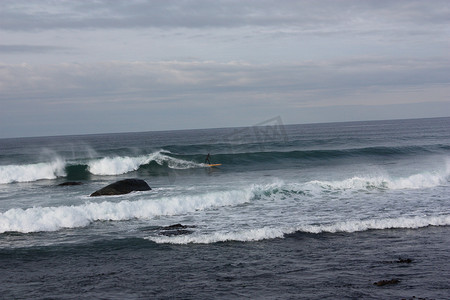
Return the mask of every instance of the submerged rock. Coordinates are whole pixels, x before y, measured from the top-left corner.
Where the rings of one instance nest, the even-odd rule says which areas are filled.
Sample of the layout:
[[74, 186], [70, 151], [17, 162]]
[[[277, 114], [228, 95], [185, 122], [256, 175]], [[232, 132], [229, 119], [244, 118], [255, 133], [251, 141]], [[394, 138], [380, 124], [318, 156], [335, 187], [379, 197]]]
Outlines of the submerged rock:
[[187, 228], [190, 226], [180, 224], [179, 222], [178, 224], [170, 225], [171, 226], [162, 227], [163, 230], [168, 230], [183, 229]]
[[69, 182], [64, 182], [60, 184], [57, 185], [59, 186], [70, 186], [81, 185], [84, 183], [80, 182], [72, 181], [67, 181]]
[[409, 258], [405, 259], [400, 258], [395, 262], [398, 263], [408, 263], [406, 264], [412, 263], [412, 259]]
[[413, 262], [414, 261], [410, 258], [400, 258], [402, 257], [398, 258], [398, 260], [392, 261], [386, 261], [383, 263], [394, 264], [409, 264]]
[[374, 283], [374, 285], [381, 286], [388, 285], [397, 284], [401, 281], [397, 279], [392, 279], [390, 280], [382, 280]]
[[93, 197], [98, 196], [117, 195], [120, 195], [129, 193], [135, 191], [144, 191], [151, 190], [150, 186], [143, 180], [139, 179], [124, 179], [126, 180], [121, 180], [111, 184], [101, 189], [96, 191], [89, 196]]

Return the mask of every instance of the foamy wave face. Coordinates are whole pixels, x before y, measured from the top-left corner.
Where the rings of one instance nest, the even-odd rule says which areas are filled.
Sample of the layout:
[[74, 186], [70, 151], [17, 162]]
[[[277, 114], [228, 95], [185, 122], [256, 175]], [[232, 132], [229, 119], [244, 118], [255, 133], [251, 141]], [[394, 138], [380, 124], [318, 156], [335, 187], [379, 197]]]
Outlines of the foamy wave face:
[[5, 184], [15, 182], [28, 182], [45, 179], [54, 179], [61, 176], [65, 176], [65, 164], [64, 160], [58, 158], [53, 161], [48, 163], [40, 163], [24, 165], [12, 165], [0, 166], [0, 184]]
[[254, 241], [258, 241], [268, 239], [280, 238], [284, 237], [285, 232], [283, 230], [274, 228], [263, 228], [261, 229], [256, 229], [242, 230], [235, 232], [216, 232], [209, 234], [201, 234], [183, 235], [172, 237], [162, 236], [148, 237], [145, 239], [151, 240], [157, 243], [184, 244], [208, 244], [220, 242], [235, 241], [243, 242]]
[[358, 220], [339, 222], [333, 224], [323, 225], [302, 225], [294, 227], [282, 228], [266, 228], [242, 230], [234, 232], [194, 233], [190, 235], [183, 235], [170, 237], [164, 236], [159, 236], [147, 237], [146, 239], [151, 240], [157, 243], [184, 244], [207, 244], [232, 241], [243, 242], [259, 241], [268, 239], [283, 238], [287, 235], [297, 232], [314, 233], [312, 234], [345, 232], [350, 233], [371, 230], [394, 229], [414, 229], [431, 226], [450, 226], [450, 215], [442, 215], [444, 216], [426, 217], [404, 217], [389, 219]]
[[133, 171], [137, 170], [141, 165], [148, 164], [152, 160], [152, 156], [141, 156], [137, 157], [107, 157], [97, 160], [92, 161], [88, 163], [88, 168], [89, 172], [95, 175], [118, 175], [127, 173]]
[[357, 176], [341, 180], [329, 181], [314, 180], [307, 182], [286, 182], [279, 179], [271, 183], [263, 185], [254, 185], [253, 190], [256, 197], [272, 197], [276, 195], [286, 198], [292, 197], [311, 196], [320, 196], [324, 193], [328, 193], [332, 192], [338, 195], [342, 193], [368, 191], [372, 192], [392, 190], [413, 189], [424, 189], [448, 185], [449, 181], [448, 177], [449, 173], [445, 171], [443, 172], [428, 172], [412, 175], [407, 177], [393, 178], [387, 175], [381, 176], [373, 176], [361, 177]]
[[353, 177], [351, 178], [340, 181], [321, 181], [315, 180], [307, 183], [306, 186], [312, 189], [318, 187], [322, 190], [368, 190], [377, 188], [380, 189], [388, 187], [388, 183], [385, 178], [380, 177], [378, 178]]
[[429, 172], [425, 173], [412, 175], [408, 177], [391, 180], [388, 184], [389, 188], [394, 189], [410, 189], [429, 188], [439, 186], [448, 183], [448, 178], [449, 174], [448, 172], [438, 173], [430, 173]]
[[361, 220], [345, 221], [327, 225], [305, 225], [297, 227], [296, 231], [311, 233], [320, 233], [327, 232], [331, 233], [342, 232], [346, 232], [350, 233], [370, 230], [393, 229], [415, 229], [430, 226], [446, 226], [450, 225], [450, 215], [441, 215], [443, 216], [421, 217], [417, 216], [413, 217], [401, 217], [389, 219], [390, 218], [379, 219]]
[[308, 182], [305, 186], [309, 189], [313, 190], [317, 190], [317, 187], [322, 190], [363, 190], [386, 189], [398, 190], [399, 189], [415, 189], [430, 188], [448, 184], [449, 171], [448, 170], [441, 172], [426, 172], [405, 177], [399, 178], [392, 178], [389, 176], [361, 177], [357, 176], [339, 181], [319, 181], [317, 180]]
[[204, 210], [215, 207], [229, 206], [241, 204], [250, 201], [252, 193], [250, 191], [234, 191], [210, 193], [194, 196], [171, 197], [154, 200], [123, 201], [116, 203], [112, 202], [88, 203], [78, 206], [42, 207], [36, 207], [25, 209], [12, 209], [0, 214], [0, 233], [9, 232], [19, 232], [26, 233], [44, 231], [56, 231], [63, 228], [69, 228], [84, 227], [95, 221], [121, 221], [135, 219], [150, 219], [159, 216], [169, 216], [192, 212], [200, 210]]
[[151, 154], [134, 157], [107, 157], [89, 162], [88, 167], [89, 172], [95, 175], [119, 175], [138, 170], [140, 166], [148, 164], [153, 161], [154, 161], [160, 165], [167, 163], [169, 168], [178, 169], [184, 169], [202, 167], [203, 164], [201, 164], [171, 157], [165, 154], [170, 152], [163, 150]]

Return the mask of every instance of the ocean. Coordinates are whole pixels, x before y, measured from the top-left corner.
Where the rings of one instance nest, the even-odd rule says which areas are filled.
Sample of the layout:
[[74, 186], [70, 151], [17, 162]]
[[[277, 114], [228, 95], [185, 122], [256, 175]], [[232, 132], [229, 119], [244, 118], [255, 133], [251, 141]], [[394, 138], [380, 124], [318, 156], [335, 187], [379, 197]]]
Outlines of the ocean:
[[[297, 125], [284, 125], [280, 116], [249, 127], [216, 129], [0, 139], [0, 298], [5, 299], [450, 299], [450, 118], [376, 121]], [[90, 197], [91, 193], [111, 183], [128, 178], [143, 179], [153, 189], [121, 195]], [[209, 152], [211, 163], [222, 165], [210, 168], [204, 161]]]

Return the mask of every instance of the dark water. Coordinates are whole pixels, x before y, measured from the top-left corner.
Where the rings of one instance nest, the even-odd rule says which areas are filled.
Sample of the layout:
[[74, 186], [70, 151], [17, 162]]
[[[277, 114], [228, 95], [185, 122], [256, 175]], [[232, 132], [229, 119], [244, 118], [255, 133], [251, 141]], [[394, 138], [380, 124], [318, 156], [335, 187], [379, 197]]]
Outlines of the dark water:
[[[25, 248], [0, 251], [2, 287], [3, 299], [31, 298], [36, 299], [93, 299], [132, 299], [155, 298], [195, 299], [216, 298], [303, 299], [410, 299], [417, 297], [429, 299], [448, 299], [450, 286], [448, 280], [450, 273], [448, 265], [450, 248], [448, 227], [431, 227], [414, 230], [402, 229], [333, 234], [327, 233], [317, 234], [297, 233], [278, 239], [248, 243], [242, 242], [230, 242], [207, 245], [162, 245], [149, 241], [133, 238], [71, 245]], [[376, 286], [374, 281], [398, 279], [399, 283], [394, 285]], [[398, 259], [413, 259], [409, 264]]]
[[[258, 126], [246, 128], [14, 139], [0, 139], [0, 299], [209, 299], [232, 298], [289, 299], [448, 299], [450, 295], [449, 277], [450, 219], [450, 118], [284, 126], [278, 117]], [[89, 194], [107, 184], [125, 178], [141, 178], [150, 184], [153, 190], [118, 196], [90, 198]], [[203, 163], [207, 153], [211, 153], [212, 163], [223, 163], [219, 168], [209, 168]], [[73, 180], [83, 184], [61, 187], [57, 184]], [[383, 286], [373, 284], [383, 280], [394, 280]]]

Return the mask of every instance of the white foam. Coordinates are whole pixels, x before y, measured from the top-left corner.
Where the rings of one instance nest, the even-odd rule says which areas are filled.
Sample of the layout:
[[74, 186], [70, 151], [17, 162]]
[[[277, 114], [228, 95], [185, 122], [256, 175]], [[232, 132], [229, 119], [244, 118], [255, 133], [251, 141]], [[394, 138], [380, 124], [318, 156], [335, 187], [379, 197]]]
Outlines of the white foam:
[[151, 240], [157, 243], [186, 244], [208, 244], [220, 242], [233, 241], [247, 242], [252, 241], [258, 241], [268, 239], [280, 238], [284, 237], [285, 232], [283, 230], [275, 228], [262, 228], [260, 229], [255, 229], [241, 230], [234, 232], [216, 232], [209, 234], [196, 234], [173, 236], [175, 237], [159, 236], [147, 237], [147, 239]]
[[47, 163], [41, 163], [22, 165], [8, 165], [0, 166], [0, 184], [5, 184], [15, 182], [28, 182], [45, 179], [54, 179], [61, 176], [65, 176], [65, 168], [66, 164], [64, 160], [60, 158], [57, 158], [52, 161]]
[[153, 161], [154, 161], [160, 165], [167, 163], [169, 168], [176, 169], [184, 169], [200, 167], [204, 166], [201, 164], [171, 157], [164, 153], [171, 153], [165, 150], [161, 150], [150, 154], [134, 157], [123, 156], [107, 157], [91, 161], [88, 164], [88, 168], [89, 172], [95, 175], [119, 175], [138, 170], [140, 166], [148, 164]]
[[148, 164], [152, 159], [152, 155], [147, 156], [129, 157], [106, 157], [101, 159], [90, 161], [88, 164], [88, 168], [89, 172], [95, 175], [118, 175], [127, 173], [133, 171], [137, 170], [141, 165]]
[[449, 173], [447, 172], [426, 172], [419, 174], [415, 174], [405, 178], [401, 178], [390, 180], [388, 183], [389, 188], [394, 189], [411, 189], [430, 188], [439, 186], [448, 183], [448, 179]]
[[370, 230], [395, 229], [415, 229], [430, 226], [446, 226], [450, 225], [450, 215], [443, 215], [439, 216], [427, 216], [423, 217], [419, 216], [409, 217], [387, 218], [362, 220], [351, 220], [339, 222], [332, 224], [310, 225], [297, 226], [295, 231], [299, 231], [311, 233], [320, 233], [327, 232], [331, 233], [342, 232], [346, 232], [350, 233]]
[[377, 176], [355, 176], [341, 180], [329, 181], [314, 180], [306, 182], [287, 182], [276, 178], [272, 183], [253, 185], [253, 191], [256, 197], [261, 198], [274, 197], [275, 194], [284, 197], [303, 195], [310, 195], [321, 196], [324, 192], [328, 193], [331, 192], [339, 194], [347, 191], [351, 192], [370, 191], [400, 190], [405, 189], [422, 189], [448, 185], [448, 178], [449, 174], [446, 170], [442, 172], [426, 172], [405, 177], [393, 178], [389, 175]]
[[305, 184], [305, 188], [309, 190], [317, 190], [318, 187], [321, 190], [362, 190], [385, 189], [399, 190], [400, 189], [417, 189], [430, 188], [448, 184], [448, 178], [450, 173], [447, 169], [446, 171], [436, 172], [425, 172], [411, 175], [406, 177], [394, 178], [388, 175], [380, 176], [356, 176], [338, 181], [321, 181], [317, 180], [311, 181]]
[[288, 234], [297, 232], [314, 233], [312, 234], [345, 232], [350, 233], [371, 230], [394, 229], [416, 229], [431, 226], [450, 226], [450, 215], [441, 215], [443, 216], [415, 217], [404, 217], [389, 219], [356, 220], [339, 222], [332, 224], [310, 225], [303, 225], [291, 227], [275, 228], [266, 227], [257, 229], [239, 230], [232, 232], [227, 232], [223, 231], [210, 233], [195, 233], [188, 235], [182, 235], [170, 237], [166, 236], [151, 236], [146, 238], [157, 243], [184, 244], [207, 244], [221, 242], [233, 241], [244, 242], [259, 241], [268, 239], [283, 238]]
[[355, 177], [350, 178], [339, 181], [324, 181], [314, 180], [309, 182], [304, 185], [307, 190], [318, 191], [320, 192], [324, 190], [364, 190], [376, 188], [387, 188], [387, 181], [383, 178], [368, 178], [355, 176]]
[[12, 209], [0, 214], [0, 233], [13, 231], [26, 233], [44, 231], [55, 231], [64, 228], [69, 228], [84, 227], [95, 221], [120, 221], [134, 219], [148, 219], [160, 216], [169, 216], [192, 212], [217, 207], [235, 205], [241, 204], [250, 201], [252, 194], [250, 190], [244, 191], [229, 191], [209, 193], [197, 195], [170, 197], [153, 200], [122, 201], [117, 203], [111, 202], [91, 203], [87, 203], [77, 206], [43, 207], [36, 207], [25, 209]]

